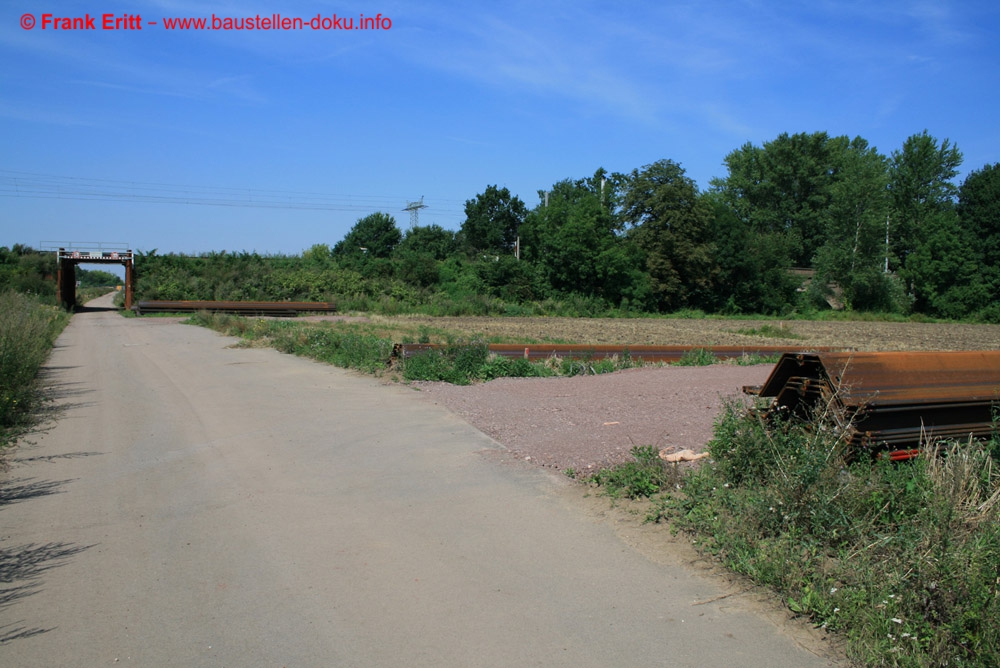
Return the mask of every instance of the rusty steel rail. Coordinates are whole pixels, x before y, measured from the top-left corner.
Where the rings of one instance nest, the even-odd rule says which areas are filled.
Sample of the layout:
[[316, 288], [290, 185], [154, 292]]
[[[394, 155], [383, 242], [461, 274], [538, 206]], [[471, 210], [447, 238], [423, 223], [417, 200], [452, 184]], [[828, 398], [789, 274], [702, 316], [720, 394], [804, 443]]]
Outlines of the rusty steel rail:
[[330, 302], [275, 302], [253, 301], [139, 301], [134, 308], [137, 315], [152, 313], [190, 313], [200, 311], [207, 311], [215, 313], [225, 313], [249, 316], [262, 316], [293, 317], [301, 313], [331, 313], [336, 311], [336, 306]]
[[[686, 354], [703, 349], [720, 359], [738, 359], [746, 355], [777, 355], [790, 352], [815, 351], [820, 349], [789, 346], [694, 346], [672, 345], [667, 346], [647, 345], [624, 346], [618, 345], [539, 344], [489, 344], [488, 348], [491, 353], [501, 356], [513, 358], [517, 357], [537, 361], [553, 357], [572, 359], [589, 359], [598, 360], [613, 357], [623, 358], [627, 356], [632, 360], [653, 363], [670, 363], [679, 361]], [[403, 359], [429, 350], [444, 349], [448, 346], [438, 344], [395, 344], [392, 356]]]
[[876, 352], [787, 354], [780, 359], [769, 377], [756, 393], [763, 397], [773, 397], [770, 411], [785, 410], [802, 419], [812, 419], [816, 408], [832, 408], [829, 412], [839, 427], [845, 429], [851, 447], [865, 447], [890, 450], [892, 459], [908, 458], [926, 438], [949, 439], [988, 438], [994, 429], [994, 408], [1000, 404], [1000, 351], [962, 351], [958, 352]]

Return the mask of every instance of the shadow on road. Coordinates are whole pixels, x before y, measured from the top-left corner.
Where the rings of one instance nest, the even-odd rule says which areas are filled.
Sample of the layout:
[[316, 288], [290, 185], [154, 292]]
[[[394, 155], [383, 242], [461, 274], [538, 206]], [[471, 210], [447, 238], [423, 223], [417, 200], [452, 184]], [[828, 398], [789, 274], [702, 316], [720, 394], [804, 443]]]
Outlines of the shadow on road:
[[[43, 572], [62, 565], [71, 557], [92, 547], [54, 542], [45, 544], [29, 544], [8, 548], [0, 548], [0, 611], [22, 599], [37, 593], [42, 587], [40, 579]], [[0, 644], [41, 634], [51, 630], [35, 627], [27, 627], [16, 623], [0, 626]]]
[[0, 583], [12, 584], [22, 580], [27, 583], [0, 591], [0, 603], [10, 604], [9, 596], [12, 589], [28, 590], [26, 594], [33, 593], [37, 586], [33, 581], [46, 571], [64, 564], [67, 559], [92, 547], [59, 542], [52, 542], [44, 544], [31, 543], [10, 548], [0, 548]]
[[30, 479], [22, 479], [12, 480], [0, 487], [0, 510], [4, 506], [15, 503], [52, 494], [59, 493], [59, 488], [68, 483], [73, 481], [73, 479], [54, 481], [39, 481], [31, 477]]
[[106, 312], [118, 312], [120, 309], [114, 306], [96, 306], [78, 305], [74, 307], [74, 313], [83, 313]]
[[[56, 455], [51, 455], [28, 457], [16, 457], [12, 459], [13, 463], [28, 464], [38, 462], [45, 462], [50, 463], [58, 460], [73, 459], [106, 454], [102, 452], [90, 451], [80, 451], [60, 454]], [[0, 491], [0, 497], [2, 497], [2, 491]]]
[[[21, 600], [36, 593], [42, 589], [41, 576], [45, 571], [63, 565], [71, 557], [92, 547], [59, 542], [52, 542], [44, 544], [34, 543], [9, 547], [0, 545], [0, 611]], [[14, 480], [0, 488], [0, 509], [9, 504], [58, 493], [59, 488], [72, 480], [50, 481], [39, 481], [32, 479]], [[28, 627], [15, 623], [0, 626], [0, 644], [41, 634], [51, 629]]]
[[39, 370], [38, 377], [43, 396], [49, 400], [60, 400], [84, 395], [93, 392], [80, 381], [61, 381], [60, 376], [65, 372], [77, 368], [70, 366], [44, 366]]
[[0, 627], [0, 646], [14, 640], [27, 638], [47, 632], [53, 629], [29, 628], [13, 624]]
[[72, 399], [92, 393], [93, 389], [78, 381], [61, 381], [60, 377], [64, 372], [77, 368], [70, 366], [46, 366], [39, 369], [38, 378], [40, 389], [40, 400], [34, 403], [28, 423], [21, 436], [27, 436], [44, 434], [72, 409], [93, 406], [95, 402], [83, 401], [72, 401]]

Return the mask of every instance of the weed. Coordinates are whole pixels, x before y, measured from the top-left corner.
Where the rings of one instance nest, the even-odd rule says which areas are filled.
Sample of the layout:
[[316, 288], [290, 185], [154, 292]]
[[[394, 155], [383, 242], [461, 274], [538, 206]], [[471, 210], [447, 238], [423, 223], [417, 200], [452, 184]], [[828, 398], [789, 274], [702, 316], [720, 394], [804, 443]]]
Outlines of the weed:
[[869, 456], [847, 458], [842, 431], [823, 423], [807, 425], [779, 420], [765, 422], [758, 411], [732, 403], [726, 406], [709, 447], [713, 458], [685, 476], [681, 490], [657, 500], [647, 519], [669, 519], [695, 535], [700, 548], [722, 560], [727, 566], [779, 591], [794, 612], [809, 617], [818, 625], [844, 634], [853, 658], [866, 665], [921, 666], [949, 665], [984, 666], [1000, 665], [1000, 627], [994, 622], [1000, 612], [1000, 501], [1000, 474], [993, 465], [992, 454], [998, 443], [925, 444], [921, 456], [903, 464]]
[[430, 381], [443, 381], [463, 385], [469, 384], [469, 379], [459, 377], [454, 370], [454, 366], [440, 349], [432, 349], [408, 357], [403, 364], [403, 378], [409, 381], [419, 380]]
[[290, 321], [278, 321], [203, 312], [198, 312], [187, 321], [192, 324], [202, 325], [231, 336], [236, 336], [248, 342], [259, 342], [273, 347], [282, 352], [308, 357], [338, 366], [374, 373], [385, 368], [392, 352], [392, 341], [362, 329], [333, 327], [328, 323], [309, 324]]
[[626, 350], [622, 357], [615, 355], [598, 359], [577, 359], [563, 358], [558, 361], [560, 374], [565, 376], [586, 375], [598, 375], [634, 367], [642, 363], [633, 360]]
[[685, 352], [679, 360], [673, 364], [680, 366], [705, 366], [715, 364], [719, 360], [710, 351], [704, 348], [696, 348]]
[[502, 377], [542, 377], [554, 375], [553, 371], [543, 363], [533, 363], [523, 358], [510, 358], [491, 354], [480, 370], [480, 376], [484, 381]]
[[739, 366], [747, 366], [767, 364], [775, 364], [782, 358], [780, 353], [771, 354], [751, 353], [744, 353], [739, 358], [735, 358], [734, 363]]
[[479, 380], [490, 380], [502, 377], [534, 377], [555, 375], [553, 371], [544, 363], [533, 363], [523, 358], [509, 358], [489, 353], [487, 344], [481, 341], [471, 343], [456, 341], [441, 349], [432, 349], [407, 358], [403, 367], [403, 377], [407, 380], [419, 380], [442, 381], [463, 385]]
[[674, 469], [668, 466], [659, 456], [658, 450], [653, 446], [636, 446], [631, 449], [633, 460], [614, 467], [600, 470], [591, 477], [591, 481], [602, 488], [605, 495], [614, 498], [626, 497], [630, 499], [649, 498], [670, 485], [674, 474]]
[[0, 293], [0, 447], [5, 446], [31, 424], [33, 414], [41, 398], [36, 379], [39, 370], [45, 361], [56, 338], [69, 321], [69, 314], [57, 307], [44, 304], [36, 298], [11, 291]]
[[769, 323], [765, 323], [758, 327], [754, 328], [741, 328], [736, 330], [735, 333], [750, 336], [754, 336], [767, 338], [790, 339], [802, 339], [803, 337], [795, 332], [783, 323], [776, 326]]

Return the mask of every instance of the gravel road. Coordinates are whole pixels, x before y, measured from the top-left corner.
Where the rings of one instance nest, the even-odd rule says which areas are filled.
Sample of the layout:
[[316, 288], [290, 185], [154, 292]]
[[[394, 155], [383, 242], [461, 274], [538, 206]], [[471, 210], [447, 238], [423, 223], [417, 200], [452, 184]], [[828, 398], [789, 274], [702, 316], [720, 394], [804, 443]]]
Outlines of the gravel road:
[[507, 449], [415, 391], [267, 349], [232, 349], [233, 339], [166, 319], [125, 319], [110, 310], [78, 313], [60, 339], [46, 369], [59, 419], [18, 446], [0, 485], [0, 663], [11, 666], [664, 666], [833, 666], [813, 637], [765, 611], [730, 585], [651, 545], [666, 532], [637, 528], [634, 517], [616, 524], [561, 475], [536, 467], [502, 464]]

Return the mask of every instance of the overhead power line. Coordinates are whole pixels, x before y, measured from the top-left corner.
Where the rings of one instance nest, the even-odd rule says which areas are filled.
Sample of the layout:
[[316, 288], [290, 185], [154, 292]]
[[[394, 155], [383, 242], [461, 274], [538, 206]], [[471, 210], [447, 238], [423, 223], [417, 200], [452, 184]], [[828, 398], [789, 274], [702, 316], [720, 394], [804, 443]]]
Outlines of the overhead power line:
[[[268, 189], [186, 185], [42, 174], [0, 169], [0, 196], [4, 197], [159, 204], [330, 211], [369, 213], [379, 210], [395, 210], [405, 198], [381, 195], [349, 195]], [[453, 200], [434, 200], [443, 204], [434, 209], [449, 219], [461, 219], [464, 215], [464, 203]]]

